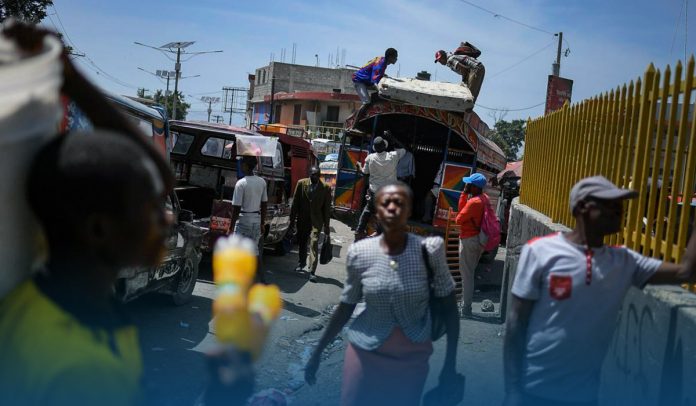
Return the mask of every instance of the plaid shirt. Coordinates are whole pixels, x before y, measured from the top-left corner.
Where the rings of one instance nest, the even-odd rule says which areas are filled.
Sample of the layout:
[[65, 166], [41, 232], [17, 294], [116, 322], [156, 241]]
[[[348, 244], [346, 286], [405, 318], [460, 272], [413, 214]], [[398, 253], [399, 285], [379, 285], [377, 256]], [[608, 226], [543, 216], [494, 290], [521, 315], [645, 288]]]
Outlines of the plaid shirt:
[[[429, 291], [427, 273], [421, 249], [421, 241], [425, 242], [435, 276], [434, 281], [435, 297], [443, 297], [448, 295], [454, 290], [454, 283], [446, 263], [444, 241], [439, 237], [424, 238], [409, 233], [405, 249], [400, 255], [387, 256], [380, 247], [381, 236], [362, 240], [354, 244], [349, 248], [347, 256], [347, 278], [341, 298], [341, 302], [353, 305], [364, 299], [367, 308], [354, 320], [348, 331], [348, 338], [352, 344], [365, 350], [376, 350], [389, 336], [394, 326], [399, 326], [412, 342], [424, 342], [430, 339], [431, 322], [429, 308]], [[389, 264], [393, 261], [397, 264], [396, 269]]]

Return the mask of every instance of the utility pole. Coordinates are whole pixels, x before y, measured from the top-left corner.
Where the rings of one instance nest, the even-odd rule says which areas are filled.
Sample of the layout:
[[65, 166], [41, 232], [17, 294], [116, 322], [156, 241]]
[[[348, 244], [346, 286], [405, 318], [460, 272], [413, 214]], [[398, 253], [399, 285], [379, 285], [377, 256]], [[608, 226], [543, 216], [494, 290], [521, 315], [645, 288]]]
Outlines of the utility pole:
[[143, 46], [157, 50], [161, 52], [164, 52], [172, 54], [176, 54], [175, 71], [174, 80], [175, 78], [174, 91], [174, 96], [172, 113], [172, 119], [177, 120], [177, 108], [178, 100], [177, 96], [178, 90], [178, 84], [181, 74], [181, 55], [191, 55], [191, 58], [201, 54], [216, 53], [224, 52], [221, 50], [197, 52], [187, 52], [182, 50], [194, 44], [196, 41], [189, 41], [185, 42], [179, 41], [181, 42], [171, 42], [158, 47], [148, 45], [138, 42], [133, 42], [137, 45]]
[[228, 112], [230, 113], [229, 120], [229, 125], [232, 125], [232, 120], [233, 114], [242, 114], [246, 113], [246, 108], [242, 108], [235, 104], [235, 99], [239, 105], [240, 101], [245, 102], [248, 97], [248, 89], [243, 87], [226, 87], [228, 86], [222, 88], [223, 92], [223, 112], [227, 113]]
[[201, 102], [206, 102], [209, 104], [207, 112], [208, 114], [208, 122], [210, 122], [211, 115], [212, 111], [212, 104], [220, 102], [220, 97], [213, 97], [205, 96], [200, 98]]
[[177, 56], [175, 66], [175, 74], [174, 95], [172, 103], [173, 105], [172, 112], [173, 120], [177, 119], [178, 91], [178, 79], [180, 74], [181, 68], [180, 58], [182, 46], [177, 46]]
[[268, 124], [273, 124], [274, 122], [274, 102], [275, 82], [275, 78], [276, 77], [272, 76], [271, 81], [271, 92], [270, 109], [269, 120]]
[[[136, 68], [147, 73], [156, 77], [160, 79], [166, 79], [166, 89], [164, 95], [164, 105], [167, 110], [168, 101], [170, 96], [169, 85], [170, 87], [170, 79], [177, 77], [175, 71], [161, 70], [157, 70], [154, 72], [149, 71], [140, 67]], [[200, 75], [183, 76], [179, 75], [178, 79], [182, 80], [184, 79], [200, 77]]]
[[564, 33], [560, 32], [554, 35], [558, 37], [558, 41], [557, 56], [556, 61], [552, 66], [552, 72], [553, 76], [560, 76], [560, 68], [561, 54], [562, 48], [563, 34]]

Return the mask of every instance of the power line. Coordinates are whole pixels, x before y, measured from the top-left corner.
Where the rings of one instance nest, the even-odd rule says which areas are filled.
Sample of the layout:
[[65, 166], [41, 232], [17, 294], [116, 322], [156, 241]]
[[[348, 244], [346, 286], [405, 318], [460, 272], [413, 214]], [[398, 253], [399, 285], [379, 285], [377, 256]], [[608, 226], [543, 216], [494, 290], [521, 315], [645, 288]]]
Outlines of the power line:
[[[99, 75], [121, 86], [134, 89], [138, 89], [138, 87], [123, 81], [105, 71], [101, 68], [88, 56], [77, 47], [69, 35], [63, 24], [55, 5], [52, 5], [54, 11], [53, 15], [56, 17], [61, 28], [62, 33], [65, 37], [68, 43], [72, 48], [80, 53], [87, 60], [88, 64], [83, 64], [83, 66], [89, 68]], [[48, 15], [49, 19], [56, 29], [58, 29], [50, 15]]]
[[495, 77], [512, 69], [542, 52], [554, 44], [555, 41], [553, 41], [548, 44], [547, 45], [531, 54], [512, 65], [492, 75], [491, 78]]
[[47, 13], [46, 17], [47, 16], [51, 24], [54, 28], [56, 32], [60, 32], [60, 31], [55, 23], [51, 17], [51, 16], [52, 15]]
[[216, 91], [206, 92], [192, 93], [190, 94], [195, 96], [198, 95], [221, 94], [223, 92], [220, 90]]
[[490, 14], [494, 17], [503, 19], [513, 23], [527, 28], [533, 30], [537, 31], [551, 35], [555, 34], [543, 29], [527, 24], [518, 20], [513, 19], [505, 16], [501, 14], [482, 7], [469, 1], [465, 0], [459, 0], [462, 2], [485, 12]]
[[[81, 52], [75, 45], [64, 26], [57, 10], [55, 6], [55, 5], [52, 4], [53, 10], [54, 10], [54, 14], [56, 17], [62, 29], [62, 31], [68, 41], [73, 48]], [[50, 15], [49, 18], [50, 20]]]
[[89, 68], [96, 72], [99, 75], [121, 86], [133, 89], [138, 89], [139, 87], [135, 85], [125, 82], [117, 78], [105, 71], [101, 68], [90, 58], [86, 55], [83, 56], [87, 59], [89, 65], [85, 64], [84, 66]]
[[475, 107], [480, 107], [487, 110], [498, 111], [505, 111], [512, 112], [528, 110], [538, 107], [545, 104], [547, 102], [543, 102], [529, 107], [513, 109], [505, 108], [497, 108], [487, 107], [480, 104], [476, 104]]
[[673, 35], [672, 43], [670, 49], [670, 56], [671, 58], [673, 52], [677, 34], [679, 27], [681, 23], [681, 18], [683, 14], [684, 10], [684, 7], [686, 3], [686, 0], [682, 0], [682, 3], [680, 7], [679, 14], [675, 23], [675, 27]]

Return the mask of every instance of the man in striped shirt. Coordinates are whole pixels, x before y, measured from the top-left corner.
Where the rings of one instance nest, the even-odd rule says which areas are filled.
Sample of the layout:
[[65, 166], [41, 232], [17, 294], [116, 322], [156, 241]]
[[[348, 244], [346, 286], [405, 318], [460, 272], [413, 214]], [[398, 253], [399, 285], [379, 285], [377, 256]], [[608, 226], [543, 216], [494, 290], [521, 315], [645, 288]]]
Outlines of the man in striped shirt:
[[468, 43], [462, 43], [460, 47], [453, 53], [448, 53], [443, 50], [436, 51], [435, 62], [447, 66], [452, 70], [462, 76], [462, 84], [466, 84], [473, 96], [474, 102], [477, 100], [485, 74], [485, 69], [483, 64], [477, 59], [481, 52], [475, 47]]

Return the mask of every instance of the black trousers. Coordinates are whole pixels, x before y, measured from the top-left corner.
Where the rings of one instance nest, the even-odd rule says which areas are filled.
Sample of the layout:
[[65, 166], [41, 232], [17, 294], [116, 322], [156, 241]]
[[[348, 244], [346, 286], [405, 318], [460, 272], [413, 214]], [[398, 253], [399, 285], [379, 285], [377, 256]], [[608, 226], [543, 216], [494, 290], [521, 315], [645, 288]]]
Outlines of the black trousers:
[[361, 214], [359, 219], [357, 228], [355, 233], [365, 233], [369, 221], [375, 211], [375, 204], [374, 206], [375, 195], [369, 188], [366, 197], [366, 203], [364, 208]]

